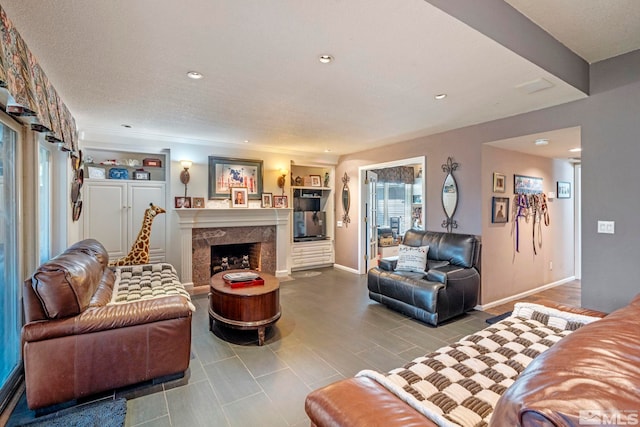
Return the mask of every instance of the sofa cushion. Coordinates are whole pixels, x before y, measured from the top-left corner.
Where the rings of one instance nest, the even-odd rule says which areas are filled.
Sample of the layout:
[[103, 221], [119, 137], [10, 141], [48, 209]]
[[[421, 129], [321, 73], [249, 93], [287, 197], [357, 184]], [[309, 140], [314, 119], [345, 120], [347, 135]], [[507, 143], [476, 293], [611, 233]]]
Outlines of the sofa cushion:
[[405, 245], [399, 245], [398, 256], [398, 260], [395, 269], [397, 271], [404, 271], [421, 272], [425, 271], [427, 256], [429, 250], [429, 246], [414, 247]]
[[77, 315], [87, 308], [103, 276], [104, 266], [100, 257], [94, 254], [94, 241], [89, 241], [85, 251], [80, 243], [76, 244], [74, 250], [67, 251], [40, 266], [33, 275], [31, 279], [31, 286], [40, 303], [47, 318], [52, 319], [58, 319]]

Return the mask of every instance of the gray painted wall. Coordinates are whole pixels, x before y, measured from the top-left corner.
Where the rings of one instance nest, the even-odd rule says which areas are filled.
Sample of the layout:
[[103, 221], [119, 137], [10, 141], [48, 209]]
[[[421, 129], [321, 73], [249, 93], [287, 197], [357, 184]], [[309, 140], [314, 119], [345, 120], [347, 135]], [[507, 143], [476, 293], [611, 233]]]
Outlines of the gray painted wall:
[[[464, 156], [465, 172], [457, 174], [461, 190], [470, 201], [460, 205], [457, 216], [465, 226], [464, 232], [481, 233], [482, 191], [479, 184], [482, 180], [479, 154], [482, 143], [557, 129], [578, 126], [582, 127], [583, 164], [582, 169], [582, 306], [611, 311], [623, 305], [640, 292], [640, 285], [637, 278], [640, 274], [639, 250], [640, 232], [637, 222], [640, 203], [637, 187], [640, 182], [640, 66], [640, 50], [631, 53], [591, 65], [591, 94], [589, 98], [533, 112], [400, 143], [391, 147], [343, 156], [338, 165], [338, 177], [346, 169], [353, 171], [359, 165], [377, 163], [404, 157], [427, 155], [427, 228], [437, 230], [438, 211], [429, 207], [437, 204], [432, 185], [441, 186], [441, 173], [435, 171], [445, 153], [459, 159]], [[352, 222], [348, 233], [336, 232], [336, 262], [357, 269], [357, 236], [353, 237], [353, 229], [358, 227]], [[616, 220], [616, 235], [596, 234], [597, 219]], [[477, 163], [477, 167], [471, 169], [466, 159], [469, 153], [478, 153], [472, 161]], [[393, 153], [395, 158], [389, 158], [389, 153]]]

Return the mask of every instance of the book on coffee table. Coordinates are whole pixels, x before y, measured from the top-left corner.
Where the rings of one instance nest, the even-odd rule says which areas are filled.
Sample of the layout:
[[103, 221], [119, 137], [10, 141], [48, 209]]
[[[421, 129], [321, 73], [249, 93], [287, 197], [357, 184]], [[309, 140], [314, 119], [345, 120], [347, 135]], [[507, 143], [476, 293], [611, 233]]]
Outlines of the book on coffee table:
[[237, 288], [243, 288], [255, 286], [264, 286], [264, 279], [257, 277], [256, 279], [244, 281], [229, 281], [225, 280], [225, 284], [229, 286], [234, 289]]

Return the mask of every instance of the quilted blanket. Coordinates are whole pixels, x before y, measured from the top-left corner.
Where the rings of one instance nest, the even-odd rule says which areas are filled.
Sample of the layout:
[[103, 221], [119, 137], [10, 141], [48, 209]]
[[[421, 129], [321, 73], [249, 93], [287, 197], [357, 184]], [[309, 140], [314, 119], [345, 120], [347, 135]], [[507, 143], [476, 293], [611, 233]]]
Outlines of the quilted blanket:
[[195, 312], [195, 306], [191, 303], [191, 299], [189, 294], [179, 280], [175, 269], [171, 264], [165, 263], [156, 263], [140, 265], [115, 267], [114, 271], [116, 278], [110, 304], [116, 304], [129, 303], [141, 300], [156, 298], [172, 295], [182, 295], [188, 300], [190, 309]]
[[377, 381], [439, 426], [483, 427], [488, 425], [498, 399], [532, 360], [561, 339], [580, 327], [600, 318], [574, 314], [535, 304], [517, 303], [511, 316], [474, 334], [466, 336], [454, 344], [443, 347], [434, 352], [415, 359], [401, 368], [395, 369], [385, 374], [369, 370], [360, 371], [356, 376], [366, 376]]

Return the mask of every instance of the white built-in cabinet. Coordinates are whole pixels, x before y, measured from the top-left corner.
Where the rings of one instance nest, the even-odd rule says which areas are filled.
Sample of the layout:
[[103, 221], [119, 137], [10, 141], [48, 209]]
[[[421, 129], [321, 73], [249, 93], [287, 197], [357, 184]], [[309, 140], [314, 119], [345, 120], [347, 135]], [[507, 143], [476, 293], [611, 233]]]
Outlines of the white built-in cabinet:
[[[302, 270], [316, 267], [333, 265], [335, 261], [334, 240], [335, 208], [334, 201], [335, 171], [334, 167], [326, 165], [302, 164], [291, 162], [291, 198], [294, 218], [292, 218], [292, 245], [291, 250], [292, 270]], [[319, 202], [319, 210], [325, 212], [326, 230], [326, 239], [311, 241], [299, 241], [295, 237], [295, 212], [299, 210], [308, 202], [315, 199]], [[315, 183], [311, 177], [315, 177]]]
[[[87, 181], [83, 194], [84, 220], [84, 237], [96, 239], [102, 243], [108, 251], [110, 259], [116, 259], [127, 255], [141, 228], [145, 211], [151, 202], [157, 206], [165, 207], [166, 194], [165, 183], [159, 182], [130, 182], [122, 180]], [[165, 261], [166, 249], [166, 214], [156, 215], [152, 225], [150, 244], [150, 262], [158, 262]]]
[[[85, 162], [85, 177], [89, 177], [89, 167], [106, 170], [105, 177], [101, 179], [95, 178], [85, 179], [82, 190], [83, 208], [83, 238], [95, 238], [105, 246], [111, 260], [126, 256], [134, 243], [142, 226], [145, 211], [151, 203], [167, 210], [167, 198], [165, 176], [168, 163], [168, 154], [152, 154], [111, 151], [87, 148], [82, 152], [93, 162]], [[166, 262], [167, 214], [159, 214], [153, 220], [150, 239], [150, 262]], [[130, 179], [135, 176], [133, 172], [141, 169], [149, 173], [149, 180], [119, 179], [109, 179], [109, 170], [111, 168], [128, 168]], [[135, 158], [139, 164], [133, 167], [124, 165], [105, 165], [100, 163], [110, 160], [127, 161]], [[159, 159], [160, 166], [143, 166], [142, 161], [147, 158]]]

